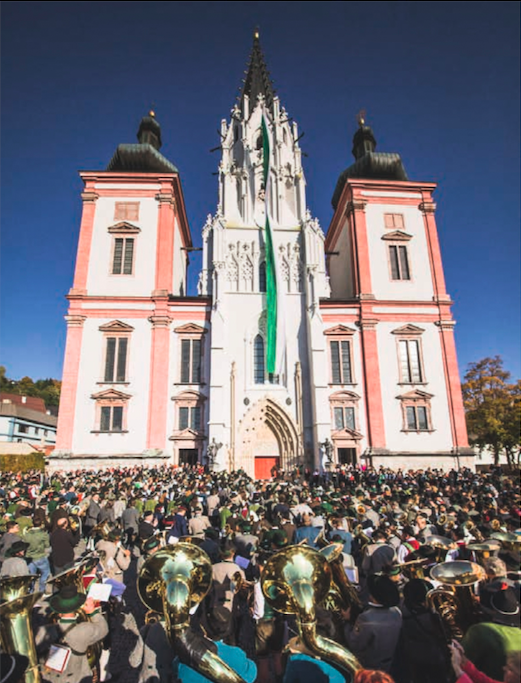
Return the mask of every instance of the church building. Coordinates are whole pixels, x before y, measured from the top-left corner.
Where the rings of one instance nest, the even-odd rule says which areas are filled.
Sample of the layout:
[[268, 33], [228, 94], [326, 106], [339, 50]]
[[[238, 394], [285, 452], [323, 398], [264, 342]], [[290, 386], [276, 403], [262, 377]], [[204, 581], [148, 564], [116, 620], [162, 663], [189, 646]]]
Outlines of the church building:
[[449, 297], [446, 291], [435, 217], [434, 183], [409, 180], [399, 154], [377, 152], [375, 134], [361, 117], [353, 139], [354, 162], [340, 175], [332, 199], [334, 213], [326, 234], [307, 208], [305, 179], [297, 126], [273, 90], [256, 33], [242, 92], [229, 121], [222, 121], [217, 207], [202, 228], [203, 262], [196, 296], [187, 295], [187, 260], [193, 245], [177, 167], [161, 154], [161, 130], [153, 111], [140, 122], [137, 144], [120, 144], [105, 171], [81, 172], [83, 208], [74, 281], [68, 295], [67, 336], [56, 449], [50, 467], [64, 469], [132, 464], [205, 464], [217, 469], [240, 469], [257, 478], [268, 478], [276, 468], [291, 470], [296, 467], [326, 470], [347, 464], [411, 468], [473, 466], [473, 452], [468, 445]]

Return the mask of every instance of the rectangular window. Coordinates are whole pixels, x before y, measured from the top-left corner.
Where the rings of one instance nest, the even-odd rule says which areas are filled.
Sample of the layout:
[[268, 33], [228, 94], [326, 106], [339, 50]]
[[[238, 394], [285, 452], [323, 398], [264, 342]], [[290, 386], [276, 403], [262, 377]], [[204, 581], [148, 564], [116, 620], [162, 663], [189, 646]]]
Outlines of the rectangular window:
[[391, 274], [392, 280], [410, 280], [410, 271], [407, 250], [406, 246], [391, 245], [389, 248], [390, 261], [391, 265]]
[[387, 213], [384, 216], [384, 221], [385, 227], [393, 230], [404, 229], [404, 218], [403, 214]]
[[429, 430], [427, 408], [424, 406], [409, 406], [406, 408], [407, 422], [407, 429], [411, 431], [422, 431]]
[[347, 428], [351, 430], [355, 430], [355, 411], [354, 407], [351, 406], [347, 407], [334, 407], [334, 423], [335, 429], [339, 430]]
[[399, 344], [401, 381], [407, 383], [419, 383], [423, 382], [423, 374], [421, 364], [420, 346], [418, 340], [401, 340]]
[[100, 431], [105, 432], [121, 432], [123, 428], [123, 406], [102, 406], [100, 416]]
[[28, 427], [27, 425], [19, 424], [18, 427], [18, 432], [21, 433], [28, 433]]
[[183, 339], [181, 342], [181, 382], [186, 384], [193, 383], [197, 384], [201, 382], [201, 339], [195, 339], [191, 340], [187, 339]]
[[126, 382], [126, 377], [127, 354], [128, 348], [128, 339], [125, 337], [108, 337], [107, 339], [104, 380], [106, 382]]
[[351, 357], [350, 341], [346, 340], [340, 341], [331, 341], [330, 345], [331, 357], [331, 368], [332, 384], [348, 384], [352, 382]]
[[135, 221], [139, 220], [139, 202], [115, 202], [115, 209], [114, 220], [122, 220]]
[[119, 237], [115, 239], [112, 272], [113, 275], [131, 275], [133, 272], [134, 244], [134, 238], [125, 238]]
[[179, 407], [179, 430], [184, 430], [189, 428], [198, 433], [201, 429], [201, 409], [198, 405], [193, 407]]

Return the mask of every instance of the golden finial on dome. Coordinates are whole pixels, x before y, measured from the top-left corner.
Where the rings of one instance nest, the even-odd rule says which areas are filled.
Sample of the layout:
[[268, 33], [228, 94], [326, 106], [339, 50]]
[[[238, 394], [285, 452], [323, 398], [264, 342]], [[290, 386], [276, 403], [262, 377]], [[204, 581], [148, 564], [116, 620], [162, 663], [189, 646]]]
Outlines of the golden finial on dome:
[[366, 110], [362, 109], [363, 110], [360, 110], [357, 116], [357, 120], [360, 127], [363, 127], [365, 123], [366, 115]]

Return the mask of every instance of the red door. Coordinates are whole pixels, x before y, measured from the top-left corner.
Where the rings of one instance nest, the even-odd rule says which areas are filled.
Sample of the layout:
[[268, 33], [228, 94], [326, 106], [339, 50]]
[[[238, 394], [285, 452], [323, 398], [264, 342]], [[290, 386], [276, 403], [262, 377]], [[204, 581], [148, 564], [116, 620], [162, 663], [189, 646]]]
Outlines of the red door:
[[275, 467], [279, 467], [279, 462], [280, 458], [277, 456], [259, 456], [255, 458], [255, 479], [268, 479], [272, 477], [272, 469]]

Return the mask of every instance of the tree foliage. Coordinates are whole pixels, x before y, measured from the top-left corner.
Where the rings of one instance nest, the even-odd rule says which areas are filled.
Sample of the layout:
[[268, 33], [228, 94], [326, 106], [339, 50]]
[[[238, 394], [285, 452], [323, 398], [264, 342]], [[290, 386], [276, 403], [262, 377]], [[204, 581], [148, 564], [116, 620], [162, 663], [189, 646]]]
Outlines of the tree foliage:
[[521, 381], [510, 383], [511, 374], [503, 368], [503, 361], [499, 355], [492, 358], [485, 358], [469, 365], [462, 388], [466, 414], [467, 425], [470, 441], [481, 449], [490, 448], [493, 453], [495, 465], [499, 464], [499, 457], [502, 450], [506, 453], [509, 464], [513, 465], [517, 459], [519, 463], [520, 446], [521, 402]]
[[46, 406], [58, 406], [59, 402], [61, 387], [61, 381], [52, 378], [44, 379], [40, 379], [35, 382], [30, 377], [26, 376], [18, 380], [14, 380], [7, 377], [5, 366], [0, 366], [0, 392], [43, 398]]

